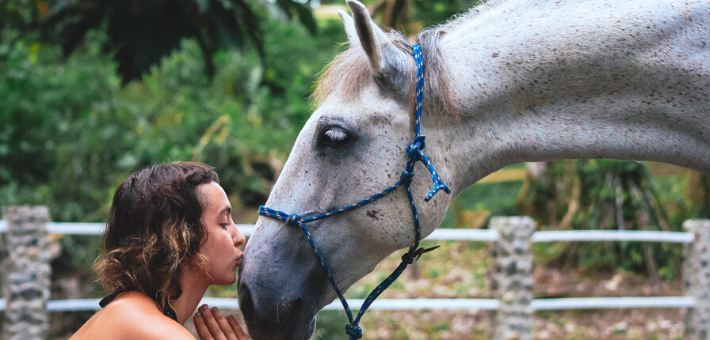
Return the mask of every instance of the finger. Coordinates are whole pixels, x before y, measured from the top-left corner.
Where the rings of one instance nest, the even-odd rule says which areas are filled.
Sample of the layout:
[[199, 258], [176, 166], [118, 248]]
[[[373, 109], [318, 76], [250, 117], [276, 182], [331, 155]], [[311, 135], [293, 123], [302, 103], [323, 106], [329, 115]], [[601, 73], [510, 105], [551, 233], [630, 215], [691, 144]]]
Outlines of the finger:
[[216, 340], [227, 340], [219, 325], [213, 316], [213, 313], [209, 312], [207, 304], [200, 307], [200, 313], [201, 313], [206, 325], [209, 332], [214, 338]]
[[234, 331], [230, 325], [220, 312], [216, 306], [211, 309], [211, 314], [219, 326], [222, 332], [228, 340], [236, 340], [238, 339]]
[[246, 336], [246, 335], [241, 326], [233, 315], [228, 315], [227, 320], [229, 324], [234, 331], [238, 340], [245, 340], [249, 339]]
[[193, 318], [193, 322], [194, 324], [199, 337], [202, 340], [214, 340], [214, 339], [210, 333], [200, 312], [197, 312]]

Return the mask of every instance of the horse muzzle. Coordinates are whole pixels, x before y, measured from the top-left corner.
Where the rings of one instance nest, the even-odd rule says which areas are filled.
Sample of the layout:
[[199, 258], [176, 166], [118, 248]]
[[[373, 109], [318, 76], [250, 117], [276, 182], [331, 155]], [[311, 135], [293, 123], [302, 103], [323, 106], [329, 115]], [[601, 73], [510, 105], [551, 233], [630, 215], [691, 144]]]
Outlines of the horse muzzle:
[[280, 247], [271, 237], [262, 238], [271, 242], [260, 242], [260, 236], [255, 233], [247, 245], [239, 272], [238, 287], [239, 305], [245, 319], [250, 336], [256, 340], [273, 340], [282, 339], [305, 340], [310, 338], [315, 329], [315, 316], [319, 309], [317, 304], [324, 290], [330, 288], [322, 269], [310, 250], [302, 255], [294, 252], [293, 248]]
[[255, 297], [247, 284], [240, 282], [239, 287], [239, 305], [245, 319], [250, 336], [256, 340], [265, 340], [269, 339], [280, 340], [292, 339], [297, 340], [305, 340], [310, 338], [315, 329], [314, 308], [307, 306], [304, 299], [296, 297], [279, 300], [275, 295], [267, 296], [258, 295]]

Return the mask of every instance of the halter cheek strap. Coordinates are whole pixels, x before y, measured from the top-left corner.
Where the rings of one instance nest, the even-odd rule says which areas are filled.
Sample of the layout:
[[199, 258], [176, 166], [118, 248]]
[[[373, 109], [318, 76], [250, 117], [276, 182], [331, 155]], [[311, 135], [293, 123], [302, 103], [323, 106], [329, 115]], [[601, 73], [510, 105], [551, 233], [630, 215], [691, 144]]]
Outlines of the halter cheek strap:
[[[433, 187], [425, 197], [427, 203], [440, 189], [450, 195], [450, 190], [441, 180], [430, 161], [423, 151], [425, 147], [425, 137], [421, 132], [420, 120], [423, 96], [423, 63], [420, 45], [413, 45], [413, 51], [417, 72], [416, 113], [415, 138], [406, 150], [408, 157], [406, 168], [401, 174], [400, 179], [392, 186], [363, 200], [343, 208], [304, 218], [297, 214], [290, 214], [263, 206], [259, 207], [259, 214], [285, 221], [290, 225], [300, 227], [304, 233], [326, 273], [345, 310], [349, 320], [349, 324], [345, 326], [346, 334], [353, 340], [362, 338], [362, 330], [359, 324], [362, 316], [376, 298], [398, 278], [408, 265], [419, 258], [423, 254], [439, 247], [420, 248], [419, 243], [421, 239], [420, 225], [416, 205], [410, 187], [414, 174], [413, 170], [417, 161], [422, 162], [428, 169], [432, 177]], [[322, 219], [349, 211], [369, 203], [397, 189], [400, 186], [404, 186], [410, 203], [414, 221], [415, 241], [409, 248], [408, 252], [402, 256], [402, 261], [392, 274], [373, 290], [365, 300], [355, 319], [347, 302], [337, 284], [331, 272], [325, 259], [322, 255], [308, 229], [306, 223]]]

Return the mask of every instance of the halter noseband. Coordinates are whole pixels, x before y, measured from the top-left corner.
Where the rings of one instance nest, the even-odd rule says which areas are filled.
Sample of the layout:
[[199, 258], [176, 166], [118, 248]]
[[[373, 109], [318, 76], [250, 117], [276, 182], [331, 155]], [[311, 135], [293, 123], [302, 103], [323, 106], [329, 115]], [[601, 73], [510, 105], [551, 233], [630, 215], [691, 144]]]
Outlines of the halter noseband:
[[[433, 187], [424, 199], [427, 203], [440, 189], [450, 195], [450, 190], [439, 177], [429, 159], [423, 152], [425, 145], [425, 137], [421, 132], [420, 120], [423, 95], [423, 65], [421, 49], [419, 44], [412, 45], [417, 72], [416, 113], [415, 137], [412, 143], [407, 146], [408, 161], [405, 169], [401, 174], [399, 181], [392, 186], [382, 191], [356, 203], [345, 207], [318, 215], [303, 218], [297, 214], [290, 214], [263, 206], [259, 207], [259, 214], [285, 221], [291, 225], [300, 227], [310, 243], [325, 271], [344, 308], [349, 320], [349, 324], [345, 326], [346, 334], [353, 340], [362, 338], [362, 330], [359, 324], [361, 317], [376, 298], [398, 278], [408, 265], [419, 259], [422, 254], [433, 250], [439, 247], [419, 248], [421, 237], [419, 219], [413, 196], [410, 187], [414, 175], [413, 171], [415, 163], [419, 161], [425, 164], [432, 176]], [[343, 213], [369, 203], [395, 190], [400, 186], [405, 186], [411, 206], [414, 220], [415, 242], [402, 257], [402, 261], [392, 274], [373, 290], [365, 300], [354, 320], [348, 304], [337, 284], [325, 260], [305, 224], [314, 221]]]

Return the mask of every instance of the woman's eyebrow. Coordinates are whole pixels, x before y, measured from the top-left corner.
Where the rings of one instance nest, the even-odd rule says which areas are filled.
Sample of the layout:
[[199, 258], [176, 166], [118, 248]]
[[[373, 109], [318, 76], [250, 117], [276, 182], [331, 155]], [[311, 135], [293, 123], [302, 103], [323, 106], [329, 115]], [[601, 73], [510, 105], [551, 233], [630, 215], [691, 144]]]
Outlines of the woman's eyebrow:
[[217, 214], [219, 215], [223, 215], [221, 214], [227, 213], [231, 214], [232, 209], [231, 206], [227, 206], [220, 210], [221, 211]]

